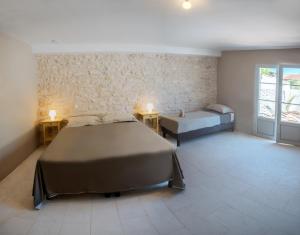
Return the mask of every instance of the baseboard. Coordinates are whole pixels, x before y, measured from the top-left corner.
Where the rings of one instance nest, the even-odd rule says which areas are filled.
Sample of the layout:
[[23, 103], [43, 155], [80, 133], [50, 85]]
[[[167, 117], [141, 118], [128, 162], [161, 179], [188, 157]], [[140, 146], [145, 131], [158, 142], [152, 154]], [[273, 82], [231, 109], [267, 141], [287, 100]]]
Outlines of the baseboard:
[[6, 146], [2, 147], [0, 150], [0, 181], [6, 177], [9, 174], [23, 161], [36, 149], [38, 144], [37, 137], [37, 132], [36, 128], [33, 128], [33, 129], [21, 136], [17, 139], [11, 143]]

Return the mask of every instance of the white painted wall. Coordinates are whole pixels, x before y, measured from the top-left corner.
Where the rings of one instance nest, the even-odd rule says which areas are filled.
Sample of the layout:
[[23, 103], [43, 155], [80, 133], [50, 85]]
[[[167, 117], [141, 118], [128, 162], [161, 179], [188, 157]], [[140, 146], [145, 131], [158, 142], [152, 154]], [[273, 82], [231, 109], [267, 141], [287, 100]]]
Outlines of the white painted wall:
[[237, 130], [248, 133], [253, 133], [254, 126], [255, 106], [255, 93], [256, 65], [263, 64], [300, 64], [300, 49], [282, 49], [280, 50], [265, 50], [243, 51], [231, 51], [223, 52], [222, 56], [219, 60], [218, 71], [218, 102], [228, 105], [234, 109], [236, 113], [236, 126]]
[[[36, 68], [34, 58], [30, 46], [0, 33], [0, 179], [12, 169], [20, 161], [28, 154], [28, 148], [31, 149], [34, 142], [34, 128], [37, 116], [37, 91]], [[24, 151], [19, 151], [19, 148], [25, 148]]]

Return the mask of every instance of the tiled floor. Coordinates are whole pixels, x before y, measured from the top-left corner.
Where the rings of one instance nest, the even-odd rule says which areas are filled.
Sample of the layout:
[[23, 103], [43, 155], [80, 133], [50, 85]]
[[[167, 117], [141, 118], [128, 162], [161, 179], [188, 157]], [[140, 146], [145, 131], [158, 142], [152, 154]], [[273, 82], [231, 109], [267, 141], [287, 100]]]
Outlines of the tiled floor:
[[31, 192], [35, 162], [44, 149], [39, 149], [34, 153], [0, 184], [0, 235], [17, 235], [21, 234], [36, 235], [60, 235], [76, 234], [81, 235], [90, 234], [95, 235], [126, 234], [135, 235], [169, 234], [185, 235], [189, 234], [200, 235], [220, 234], [241, 235], [255, 235], [300, 234], [300, 148], [275, 144], [269, 141], [258, 138], [237, 133], [221, 133], [183, 143], [178, 150], [178, 154], [185, 176], [186, 190], [182, 192], [176, 192], [165, 187], [141, 192], [132, 192], [124, 194], [119, 198], [106, 199], [99, 195], [87, 195], [49, 200], [40, 211], [33, 210]]

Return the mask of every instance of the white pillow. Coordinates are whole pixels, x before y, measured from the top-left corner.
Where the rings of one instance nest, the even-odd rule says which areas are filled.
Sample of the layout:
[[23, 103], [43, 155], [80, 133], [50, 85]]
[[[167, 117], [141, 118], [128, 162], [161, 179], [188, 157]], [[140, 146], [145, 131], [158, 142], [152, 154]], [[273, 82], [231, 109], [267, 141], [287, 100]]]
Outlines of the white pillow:
[[79, 116], [75, 116], [68, 118], [68, 122], [67, 127], [77, 127], [91, 125], [98, 125], [103, 123], [102, 119], [98, 116], [87, 116], [81, 115]]
[[208, 105], [206, 108], [206, 109], [218, 112], [223, 114], [228, 113], [233, 113], [234, 111], [229, 107], [224, 105], [218, 104], [210, 104], [212, 105]]
[[76, 113], [70, 116], [69, 115], [69, 119], [70, 117], [74, 117], [89, 116], [96, 116], [100, 118], [101, 119], [103, 118], [105, 114], [104, 113], [90, 112], [82, 112], [80, 113]]
[[103, 122], [106, 123], [112, 123], [121, 122], [136, 121], [136, 119], [132, 114], [122, 113], [109, 113], [111, 114], [106, 114], [103, 118]]

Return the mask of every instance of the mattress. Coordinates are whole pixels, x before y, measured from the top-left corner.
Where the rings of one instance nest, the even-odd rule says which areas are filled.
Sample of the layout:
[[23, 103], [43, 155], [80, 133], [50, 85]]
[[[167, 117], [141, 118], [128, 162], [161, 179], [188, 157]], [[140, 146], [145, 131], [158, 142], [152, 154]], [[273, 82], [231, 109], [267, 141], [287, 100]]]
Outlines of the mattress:
[[144, 125], [138, 122], [123, 122], [121, 123], [114, 123], [91, 126], [64, 128], [48, 147], [37, 163], [33, 187], [34, 205], [37, 209], [41, 206], [44, 199], [53, 197], [63, 194], [94, 193], [102, 193], [124, 191], [136, 189], [166, 181], [171, 181], [174, 188], [184, 189], [183, 175], [176, 154], [176, 150], [171, 144]]
[[211, 127], [217, 126], [217, 125], [230, 123], [234, 121], [234, 114], [232, 113], [221, 114], [216, 112], [210, 111], [206, 111], [202, 111], [190, 112], [185, 114], [185, 117], [162, 115], [160, 121], [160, 125], [171, 131], [176, 134], [178, 134], [195, 130]]

